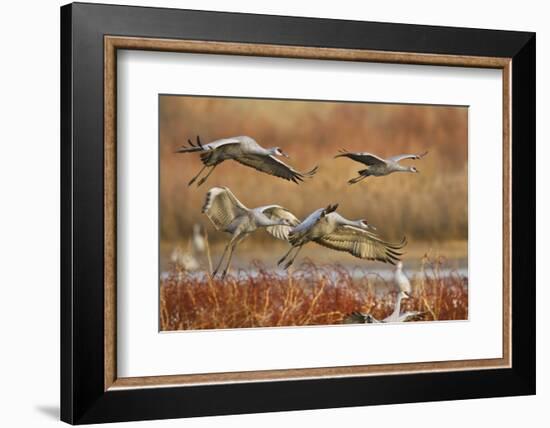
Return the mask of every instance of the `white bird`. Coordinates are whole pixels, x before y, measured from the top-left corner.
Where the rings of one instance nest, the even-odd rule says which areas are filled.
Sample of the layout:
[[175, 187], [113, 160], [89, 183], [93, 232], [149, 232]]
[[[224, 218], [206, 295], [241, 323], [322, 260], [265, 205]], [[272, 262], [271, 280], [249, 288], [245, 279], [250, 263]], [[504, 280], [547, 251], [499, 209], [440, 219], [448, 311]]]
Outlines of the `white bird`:
[[403, 272], [403, 264], [400, 260], [396, 265], [396, 268], [394, 274], [394, 282], [398, 292], [395, 303], [393, 312], [388, 316], [382, 320], [378, 320], [370, 314], [366, 314], [356, 311], [344, 318], [343, 323], [349, 324], [358, 323], [374, 323], [405, 322], [419, 319], [423, 314], [423, 312], [415, 311], [408, 311], [401, 314], [401, 306], [402, 300], [410, 297], [412, 289], [410, 282], [406, 275]]
[[315, 242], [330, 249], [347, 252], [358, 258], [369, 260], [375, 260], [393, 264], [397, 261], [402, 254], [398, 251], [406, 245], [406, 237], [399, 243], [389, 243], [382, 240], [374, 233], [369, 230], [376, 229], [363, 219], [355, 220], [348, 220], [336, 212], [338, 205], [336, 204], [315, 211], [299, 224], [291, 229], [288, 235], [292, 248], [278, 261], [279, 265], [286, 261], [283, 268], [287, 269], [294, 261], [303, 246], [309, 242]]
[[199, 269], [200, 265], [196, 259], [191, 253], [185, 252], [178, 245], [172, 250], [170, 258], [172, 263], [186, 271], [193, 271]]
[[388, 316], [381, 320], [379, 320], [370, 314], [365, 314], [358, 311], [353, 312], [345, 317], [343, 320], [343, 324], [384, 323], [408, 322], [422, 319], [424, 312], [418, 311], [409, 311], [401, 313], [401, 304], [402, 300], [407, 298], [410, 296], [404, 292], [400, 291], [397, 296], [393, 312]]
[[403, 264], [400, 260], [396, 265], [396, 268], [394, 274], [394, 281], [397, 288], [399, 292], [403, 292], [409, 298], [412, 290], [411, 285], [409, 280], [403, 271]]
[[403, 271], [403, 264], [400, 260], [396, 265], [396, 268], [394, 274], [394, 282], [398, 292], [394, 309], [394, 311], [382, 321], [387, 322], [402, 322], [416, 319], [422, 312], [413, 311], [401, 313], [401, 303], [403, 299], [406, 299], [411, 297], [412, 288], [409, 280]]
[[349, 180], [347, 184], [354, 184], [370, 176], [385, 176], [395, 172], [405, 172], [418, 173], [419, 171], [413, 166], [406, 166], [399, 164], [399, 161], [406, 159], [421, 159], [427, 155], [427, 151], [421, 154], [406, 154], [395, 156], [385, 159], [370, 153], [364, 152], [348, 152], [344, 150], [340, 150], [341, 153], [335, 156], [335, 158], [342, 157], [347, 157], [355, 161], [366, 165], [366, 168], [358, 171], [359, 176]]
[[226, 246], [222, 255], [214, 271], [213, 276], [217, 274], [226, 255], [229, 251], [228, 259], [222, 274], [223, 280], [230, 266], [232, 256], [236, 246], [251, 233], [260, 228], [265, 227], [270, 234], [279, 239], [287, 240], [289, 231], [291, 227], [299, 224], [299, 220], [288, 210], [278, 205], [268, 205], [250, 209], [244, 206], [227, 187], [214, 187], [207, 192], [206, 199], [202, 211], [211, 221], [217, 230], [223, 231], [232, 234], [232, 238]]
[[317, 172], [318, 166], [307, 172], [300, 172], [276, 158], [275, 156], [283, 156], [288, 158], [288, 155], [282, 151], [280, 147], [274, 147], [266, 149], [259, 145], [253, 138], [246, 136], [240, 136], [216, 140], [206, 144], [202, 144], [198, 135], [196, 145], [188, 139], [189, 146], [184, 146], [175, 151], [178, 153], [184, 153], [199, 152], [203, 167], [196, 176], [191, 179], [188, 184], [192, 185], [207, 167], [210, 168], [207, 174], [198, 181], [198, 186], [204, 183], [217, 166], [225, 160], [234, 160], [242, 164], [253, 168], [259, 171], [297, 183], [313, 176]]
[[401, 304], [402, 300], [410, 297], [410, 294], [404, 291], [399, 291], [396, 300], [393, 313], [388, 316], [382, 321], [386, 323], [391, 322], [401, 322], [412, 321], [418, 319], [424, 313], [419, 311], [413, 311], [401, 312]]
[[191, 247], [194, 254], [200, 254], [204, 252], [206, 248], [206, 244], [204, 236], [201, 232], [201, 225], [197, 223], [193, 225], [193, 233], [191, 241]]

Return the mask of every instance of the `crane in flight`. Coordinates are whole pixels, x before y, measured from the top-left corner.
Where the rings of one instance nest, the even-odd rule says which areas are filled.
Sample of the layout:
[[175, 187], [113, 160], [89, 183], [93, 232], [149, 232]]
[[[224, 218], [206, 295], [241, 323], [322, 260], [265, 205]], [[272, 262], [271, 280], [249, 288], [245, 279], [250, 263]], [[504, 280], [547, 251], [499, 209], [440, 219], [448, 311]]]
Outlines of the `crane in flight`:
[[230, 266], [233, 253], [237, 245], [249, 235], [259, 228], [266, 228], [267, 232], [280, 240], [287, 240], [290, 229], [300, 222], [289, 210], [278, 205], [267, 205], [251, 209], [243, 205], [227, 187], [214, 187], [207, 192], [202, 211], [210, 220], [216, 229], [232, 234], [232, 236], [211, 276], [216, 276], [227, 254], [227, 261], [220, 278], [224, 278]]
[[386, 263], [395, 264], [403, 253], [398, 252], [406, 245], [406, 237], [399, 243], [390, 243], [382, 240], [377, 234], [373, 232], [376, 228], [368, 224], [364, 219], [354, 220], [348, 220], [336, 212], [338, 204], [334, 204], [317, 210], [312, 213], [304, 220], [289, 231], [288, 239], [292, 247], [277, 263], [287, 269], [294, 261], [303, 246], [309, 242], [313, 242], [334, 250], [347, 252], [358, 258], [369, 260], [376, 260]]
[[290, 157], [279, 147], [265, 148], [258, 144], [253, 138], [246, 136], [240, 136], [216, 140], [206, 144], [202, 144], [198, 135], [195, 143], [188, 139], [189, 146], [183, 146], [175, 151], [178, 153], [199, 153], [203, 166], [199, 173], [189, 181], [188, 185], [192, 185], [196, 181], [206, 168], [209, 168], [208, 172], [197, 182], [198, 186], [202, 185], [208, 178], [219, 164], [227, 160], [234, 160], [246, 166], [251, 167], [261, 172], [287, 180], [298, 184], [305, 179], [313, 176], [318, 170], [317, 166], [306, 172], [299, 172], [276, 157], [277, 156]]
[[406, 166], [399, 163], [401, 160], [408, 159], [413, 159], [417, 160], [422, 158], [427, 155], [427, 151], [420, 154], [404, 154], [391, 157], [384, 159], [371, 153], [363, 152], [349, 152], [345, 150], [341, 150], [339, 154], [334, 157], [346, 157], [363, 164], [367, 167], [366, 168], [358, 171], [359, 176], [353, 178], [348, 181], [348, 184], [354, 184], [370, 176], [385, 176], [397, 172], [403, 172], [418, 173], [419, 171], [413, 166]]

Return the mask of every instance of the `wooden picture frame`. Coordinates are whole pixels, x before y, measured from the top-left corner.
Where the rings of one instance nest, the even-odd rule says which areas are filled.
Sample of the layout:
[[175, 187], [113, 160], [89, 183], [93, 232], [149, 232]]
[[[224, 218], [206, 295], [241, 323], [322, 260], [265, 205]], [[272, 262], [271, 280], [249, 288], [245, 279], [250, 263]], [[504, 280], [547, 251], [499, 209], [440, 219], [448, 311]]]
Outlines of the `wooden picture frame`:
[[[361, 22], [87, 4], [74, 4], [61, 7], [61, 26], [62, 231], [61, 356], [61, 419], [73, 424], [242, 413], [530, 394], [535, 393], [535, 224], [534, 220], [535, 92], [535, 35], [530, 33]], [[503, 277], [503, 358], [493, 359], [259, 371], [207, 374], [119, 378], [116, 369], [116, 51], [121, 49], [374, 62], [490, 68], [503, 70]]]

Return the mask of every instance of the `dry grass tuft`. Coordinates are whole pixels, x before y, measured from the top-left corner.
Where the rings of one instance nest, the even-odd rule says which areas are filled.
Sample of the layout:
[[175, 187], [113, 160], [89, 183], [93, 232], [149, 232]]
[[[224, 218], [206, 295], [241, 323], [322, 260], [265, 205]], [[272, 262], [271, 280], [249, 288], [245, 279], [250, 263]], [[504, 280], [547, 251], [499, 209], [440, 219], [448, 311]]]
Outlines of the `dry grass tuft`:
[[[160, 294], [161, 331], [185, 330], [340, 324], [345, 316], [354, 311], [369, 313], [380, 320], [392, 313], [396, 294], [393, 290], [391, 282], [359, 269], [351, 270], [337, 264], [319, 266], [307, 260], [298, 268], [285, 275], [277, 274], [256, 263], [247, 271], [242, 270], [228, 275], [225, 280], [213, 279], [205, 274], [192, 274], [172, 265], [167, 278], [161, 281]], [[443, 276], [442, 272], [445, 262], [444, 258], [432, 259], [425, 257], [420, 271], [411, 280], [413, 287], [412, 297], [402, 304], [401, 311], [425, 311], [424, 320], [463, 320], [468, 318], [468, 295], [467, 278], [455, 273]]]

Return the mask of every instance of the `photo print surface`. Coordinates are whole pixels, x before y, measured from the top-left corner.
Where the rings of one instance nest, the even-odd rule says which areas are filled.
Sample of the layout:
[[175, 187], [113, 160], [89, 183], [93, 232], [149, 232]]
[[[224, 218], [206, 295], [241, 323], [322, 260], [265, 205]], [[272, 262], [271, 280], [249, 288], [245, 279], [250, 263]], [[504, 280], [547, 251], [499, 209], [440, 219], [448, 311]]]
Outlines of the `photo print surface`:
[[159, 95], [159, 147], [160, 171], [159, 314], [161, 331], [411, 322], [468, 319], [468, 107], [356, 102]]

